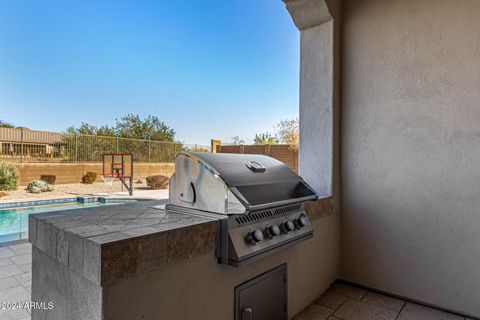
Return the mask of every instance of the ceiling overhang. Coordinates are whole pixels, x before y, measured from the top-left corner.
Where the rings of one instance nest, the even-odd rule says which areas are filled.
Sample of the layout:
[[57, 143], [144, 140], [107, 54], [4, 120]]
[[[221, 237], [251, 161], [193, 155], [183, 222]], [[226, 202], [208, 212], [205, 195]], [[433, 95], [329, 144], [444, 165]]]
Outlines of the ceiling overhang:
[[328, 7], [326, 0], [283, 0], [292, 18], [294, 23], [299, 30], [303, 30], [317, 26], [333, 19]]

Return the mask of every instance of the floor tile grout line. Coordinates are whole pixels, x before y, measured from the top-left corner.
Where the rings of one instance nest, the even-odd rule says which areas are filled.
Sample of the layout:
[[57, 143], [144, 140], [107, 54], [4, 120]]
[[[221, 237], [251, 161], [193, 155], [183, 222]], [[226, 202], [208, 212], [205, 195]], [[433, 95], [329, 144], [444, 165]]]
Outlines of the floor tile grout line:
[[372, 293], [372, 292], [367, 291], [360, 300], [360, 301], [364, 302], [366, 297], [368, 297], [366, 296]]
[[383, 296], [391, 298], [396, 299], [403, 302], [401, 309], [398, 311], [382, 306], [378, 304], [373, 303], [366, 301], [365, 302], [365, 297], [369, 294], [374, 293], [376, 293], [371, 291], [369, 293], [368, 291], [362, 299], [363, 300], [356, 300], [366, 304], [367, 304], [371, 306], [377, 307], [387, 311], [398, 312], [398, 313], [402, 310], [404, 305], [407, 302], [404, 300], [384, 295]]
[[11, 259], [10, 258], [12, 257], [8, 257], [5, 259], [7, 259], [12, 263], [10, 264], [15, 264], [16, 265], [14, 261]]
[[395, 319], [395, 320], [399, 320], [397, 319], [401, 316], [400, 315], [407, 303], [407, 301], [404, 301], [404, 302]]
[[[401, 300], [403, 303], [401, 309], [398, 311], [393, 310], [379, 305], [373, 304], [363, 300], [359, 300], [354, 298], [348, 297], [347, 296], [347, 300], [344, 301], [335, 311], [335, 312], [342, 306], [348, 302], [348, 300], [352, 300], [354, 302], [361, 303], [367, 305], [384, 310], [384, 311], [395, 312], [397, 313], [395, 320], [397, 320], [400, 314], [407, 302], [402, 300]], [[341, 318], [340, 317], [334, 314], [333, 315], [335, 316], [339, 318]]]
[[331, 316], [335, 316], [336, 318], [344, 320], [345, 319], [339, 316], [334, 314], [340, 309], [340, 307], [347, 303], [347, 301], [351, 300], [353, 298], [348, 297], [347, 298], [334, 312]]
[[354, 297], [348, 296], [340, 292], [333, 289], [332, 288], [332, 292], [337, 293], [335, 294], [339, 294], [350, 299], [352, 299], [358, 301], [362, 301], [363, 297], [359, 299], [358, 299]]
[[335, 308], [335, 312], [341, 308], [350, 298], [349, 297], [345, 297], [348, 299], [344, 299], [346, 300], [338, 306], [336, 310]]
[[[313, 301], [313, 304], [316, 304], [320, 306], [328, 308], [334, 310], [334, 314], [349, 298], [349, 297], [335, 291], [334, 291], [331, 287], [327, 289], [320, 297]], [[316, 302], [323, 297], [323, 296], [329, 292], [330, 290], [332, 294], [333, 293], [334, 293], [339, 295], [345, 298], [346, 298], [341, 304], [334, 309], [328, 306], [323, 305], [319, 303]]]
[[[417, 305], [428, 308], [443, 312], [464, 319], [465, 315], [453, 310], [449, 310], [437, 305], [434, 305], [404, 296], [395, 295], [395, 294], [380, 290], [374, 288], [356, 284], [348, 281], [342, 280], [338, 280], [348, 286], [349, 285], [355, 287], [353, 288], [358, 288], [363, 289], [367, 291], [376, 293], [401, 300], [414, 305]], [[474, 318], [471, 320], [476, 319], [480, 320], [480, 318]], [[467, 315], [467, 320], [469, 319]]]

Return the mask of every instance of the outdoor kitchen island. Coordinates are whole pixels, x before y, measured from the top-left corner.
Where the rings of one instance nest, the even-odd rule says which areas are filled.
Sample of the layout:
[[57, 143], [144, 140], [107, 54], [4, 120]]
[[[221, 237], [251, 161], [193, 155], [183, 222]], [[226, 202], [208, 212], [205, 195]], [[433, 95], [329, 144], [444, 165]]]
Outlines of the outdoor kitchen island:
[[54, 307], [32, 311], [32, 319], [122, 319], [263, 320], [288, 320], [321, 295], [338, 276], [338, 215], [333, 197], [319, 197], [302, 178], [280, 161], [261, 155], [238, 155], [198, 153], [181, 153], [176, 156], [175, 173], [170, 180], [169, 199], [165, 208], [166, 201], [143, 201], [94, 208], [33, 215], [29, 217], [29, 239], [32, 244], [32, 301]]
[[234, 319], [234, 288], [245, 282], [279, 266], [286, 265], [288, 269], [288, 314], [290, 318], [312, 302], [337, 278], [338, 216], [335, 212], [333, 198], [325, 198], [307, 204], [307, 211], [315, 233], [314, 238], [276, 254], [239, 268], [218, 264], [215, 254], [217, 231], [217, 222], [214, 218], [169, 212], [159, 208], [162, 202], [146, 201], [87, 209], [32, 215], [29, 220], [29, 238], [33, 248], [32, 271], [32, 302], [53, 302], [53, 309], [32, 310], [32, 319], [196, 319], [221, 320]]

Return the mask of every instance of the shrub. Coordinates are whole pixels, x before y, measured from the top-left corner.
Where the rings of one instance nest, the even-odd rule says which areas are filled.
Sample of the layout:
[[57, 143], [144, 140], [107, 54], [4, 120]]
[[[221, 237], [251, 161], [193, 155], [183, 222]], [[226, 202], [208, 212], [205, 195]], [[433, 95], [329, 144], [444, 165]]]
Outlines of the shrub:
[[18, 186], [18, 172], [14, 166], [6, 162], [1, 162], [0, 165], [0, 190], [7, 191], [12, 190], [16, 190]]
[[147, 185], [148, 188], [151, 189], [164, 189], [168, 188], [169, 180], [169, 178], [165, 176], [161, 175], [153, 175], [155, 176], [150, 176], [146, 177]]
[[41, 193], [42, 191], [42, 189], [40, 187], [36, 186], [30, 186], [32, 187], [27, 187], [27, 190], [32, 193]]
[[27, 186], [26, 190], [32, 193], [38, 193], [50, 191], [53, 191], [53, 186], [49, 184], [44, 181], [38, 180], [32, 180]]
[[97, 174], [94, 172], [87, 172], [82, 178], [82, 183], [87, 184], [92, 184], [96, 181], [97, 177]]
[[41, 175], [40, 177], [40, 181], [41, 180], [51, 185], [55, 184], [56, 179], [56, 175]]
[[8, 193], [0, 191], [0, 198], [8, 195]]

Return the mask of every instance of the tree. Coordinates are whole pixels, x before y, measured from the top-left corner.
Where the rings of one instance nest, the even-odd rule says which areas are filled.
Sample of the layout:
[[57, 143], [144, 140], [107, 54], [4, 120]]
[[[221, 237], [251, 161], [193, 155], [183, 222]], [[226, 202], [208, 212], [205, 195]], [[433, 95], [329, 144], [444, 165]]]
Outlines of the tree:
[[102, 154], [107, 153], [112, 153], [117, 152], [117, 140], [115, 137], [115, 133], [113, 128], [106, 126], [99, 127], [82, 122], [79, 128], [70, 127], [66, 131], [63, 138], [64, 146], [61, 153], [69, 160], [82, 161], [102, 161]]
[[82, 122], [79, 128], [69, 127], [66, 131], [67, 134], [89, 135], [102, 136], [115, 136], [116, 134], [115, 129], [114, 127], [110, 127], [107, 125], [101, 126], [99, 127]]
[[158, 117], [150, 115], [146, 118], [142, 120], [138, 115], [128, 114], [116, 121], [115, 126], [111, 126], [105, 125], [101, 126], [97, 126], [82, 122], [79, 128], [71, 127], [67, 129], [67, 134], [89, 135], [106, 136], [117, 136], [121, 138], [125, 138], [145, 140], [151, 140], [169, 142], [174, 142], [175, 131], [159, 119]]
[[241, 145], [245, 144], [245, 141], [242, 139], [237, 135], [237, 136], [232, 137], [232, 141], [233, 145]]
[[136, 161], [165, 161], [172, 158], [176, 151], [179, 151], [182, 145], [174, 142], [175, 131], [155, 116], [150, 115], [142, 120], [138, 115], [128, 114], [118, 120], [117, 118], [114, 126], [102, 125], [104, 126], [97, 126], [82, 122], [78, 128], [71, 127], [66, 130], [64, 137], [64, 142], [65, 146], [62, 152], [69, 159], [76, 159], [76, 161], [101, 161], [103, 153], [134, 153]]
[[15, 128], [15, 126], [13, 124], [6, 122], [2, 120], [0, 120], [0, 127], [7, 128]]
[[272, 135], [268, 132], [264, 133], [256, 134], [255, 137], [254, 141], [255, 145], [261, 145], [278, 144], [279, 141], [277, 137]]
[[292, 148], [297, 149], [299, 142], [299, 122], [298, 118], [290, 120], [286, 119], [279, 122], [275, 127], [277, 133], [276, 135], [282, 144], [289, 144]]
[[174, 142], [175, 131], [159, 119], [158, 117], [150, 115], [142, 121], [138, 115], [128, 114], [119, 120], [116, 120], [115, 131], [119, 137], [128, 138], [132, 138], [146, 140], [166, 141], [170, 142]]

